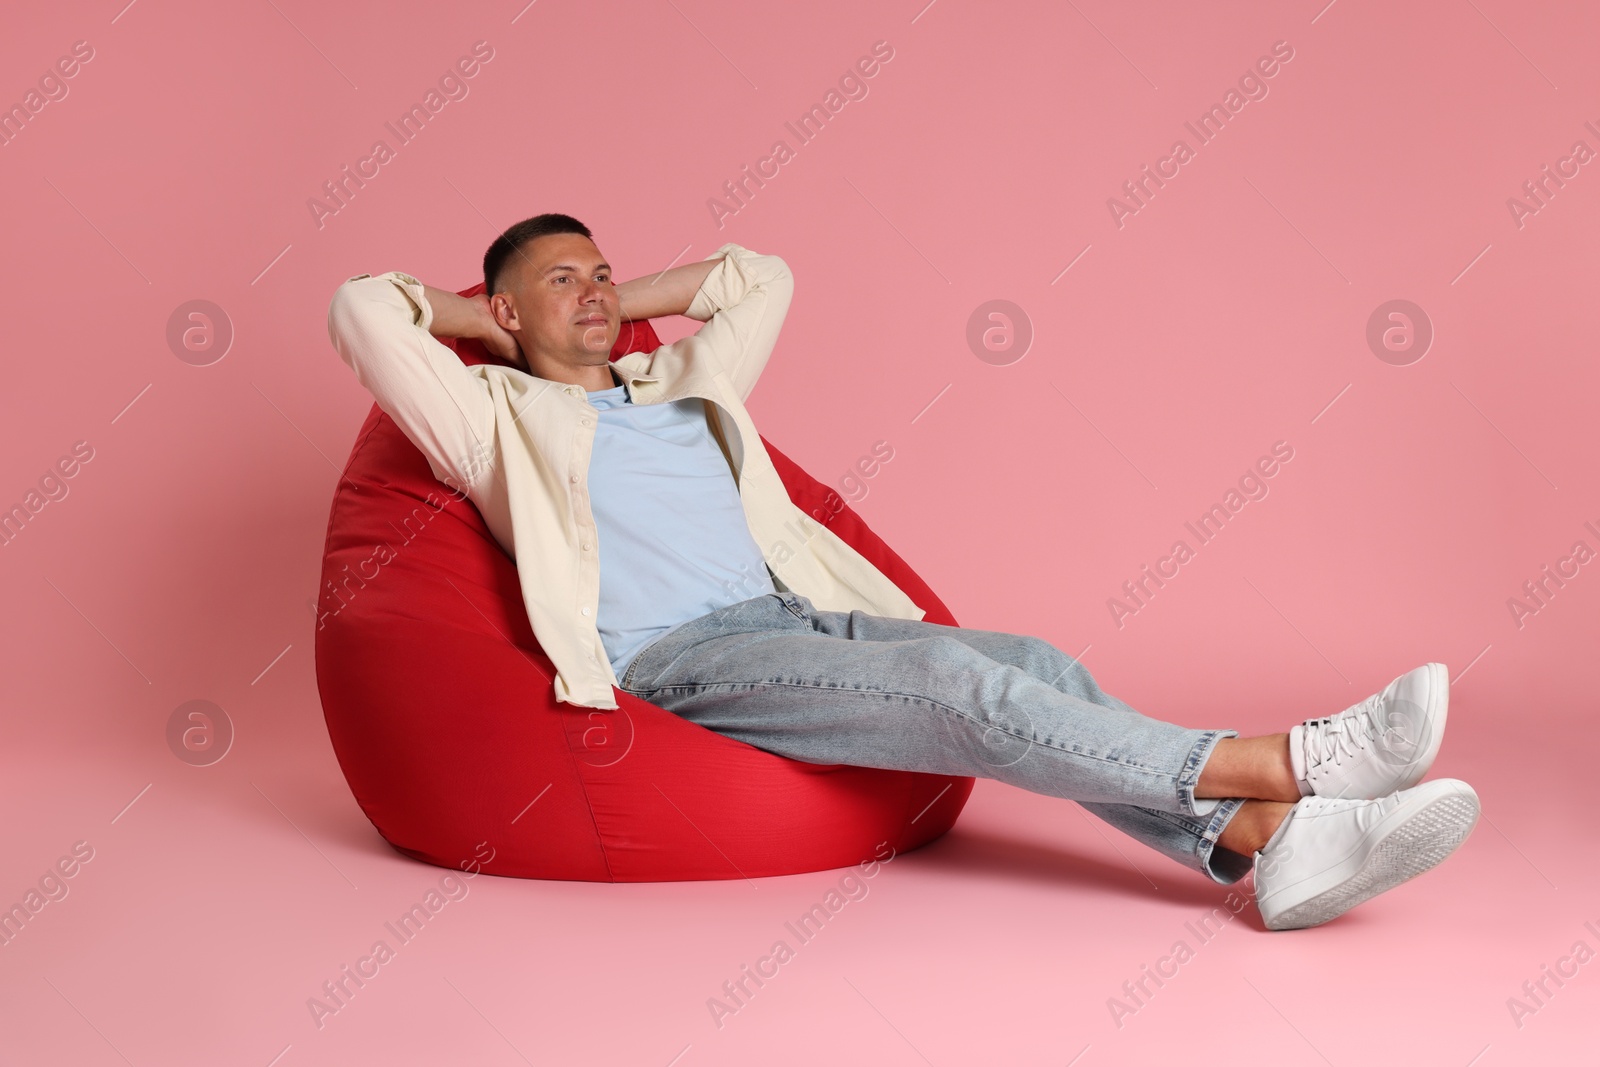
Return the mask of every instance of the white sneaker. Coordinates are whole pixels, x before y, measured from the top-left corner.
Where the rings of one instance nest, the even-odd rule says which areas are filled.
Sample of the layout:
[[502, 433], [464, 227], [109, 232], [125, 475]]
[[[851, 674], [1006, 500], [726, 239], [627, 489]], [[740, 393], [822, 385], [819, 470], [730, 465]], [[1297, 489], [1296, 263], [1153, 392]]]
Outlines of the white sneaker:
[[1266, 845], [1254, 855], [1256, 903], [1268, 930], [1301, 929], [1327, 922], [1351, 908], [1437, 865], [1467, 838], [1478, 818], [1478, 796], [1467, 783], [1453, 779], [1439, 779], [1378, 799], [1305, 798], [1297, 803]]
[[1436, 756], [1443, 737], [1448, 701], [1448, 672], [1442, 663], [1429, 663], [1397, 678], [1384, 689], [1334, 716], [1300, 723], [1289, 730], [1290, 763], [1302, 796], [1375, 799], [1419, 783]]

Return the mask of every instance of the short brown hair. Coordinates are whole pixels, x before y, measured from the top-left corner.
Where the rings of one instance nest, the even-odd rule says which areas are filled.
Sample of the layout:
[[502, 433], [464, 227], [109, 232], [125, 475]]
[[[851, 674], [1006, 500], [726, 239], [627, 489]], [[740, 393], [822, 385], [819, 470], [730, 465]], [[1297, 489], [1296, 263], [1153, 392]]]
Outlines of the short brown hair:
[[538, 237], [561, 233], [575, 233], [592, 239], [592, 233], [582, 222], [568, 215], [556, 213], [545, 213], [518, 222], [499, 235], [486, 251], [483, 262], [485, 294], [493, 297], [501, 273], [509, 259], [527, 243]]

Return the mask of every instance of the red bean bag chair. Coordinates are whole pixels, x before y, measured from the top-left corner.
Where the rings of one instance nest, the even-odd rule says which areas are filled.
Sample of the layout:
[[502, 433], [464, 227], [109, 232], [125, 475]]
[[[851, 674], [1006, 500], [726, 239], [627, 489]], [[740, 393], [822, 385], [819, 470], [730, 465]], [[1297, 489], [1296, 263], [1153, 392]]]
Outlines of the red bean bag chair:
[[[493, 538], [475, 506], [433, 477], [427, 459], [375, 403], [356, 439], [331, 506], [317, 610], [315, 657], [317, 683], [333, 750], [359, 807], [384, 839], [406, 856], [441, 866], [517, 877], [616, 882], [716, 879], [789, 874], [842, 867], [884, 855], [882, 841], [903, 852], [939, 837], [953, 825], [973, 787], [973, 778], [799, 762], [733, 740], [615, 688], [618, 710], [589, 709], [553, 699], [553, 666], [535, 639], [520, 594], [516, 565]], [[925, 610], [928, 621], [956, 625], [949, 611], [920, 578], [839, 498], [762, 438], [792, 500], [869, 559]], [[661, 347], [650, 322], [625, 323], [611, 357]], [[450, 344], [466, 364], [500, 362], [473, 340]]]

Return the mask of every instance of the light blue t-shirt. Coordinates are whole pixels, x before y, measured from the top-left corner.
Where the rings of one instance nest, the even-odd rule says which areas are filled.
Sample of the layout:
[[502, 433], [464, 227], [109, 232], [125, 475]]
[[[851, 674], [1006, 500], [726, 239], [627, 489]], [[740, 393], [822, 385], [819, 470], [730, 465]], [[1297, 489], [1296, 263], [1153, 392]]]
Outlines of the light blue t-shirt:
[[707, 423], [704, 403], [698, 398], [635, 406], [624, 384], [586, 394], [587, 401], [599, 410], [587, 482], [599, 544], [600, 580], [597, 626], [609, 660], [619, 679], [644, 646], [685, 622], [729, 604], [776, 591], [762, 554], [750, 532], [734, 476]]

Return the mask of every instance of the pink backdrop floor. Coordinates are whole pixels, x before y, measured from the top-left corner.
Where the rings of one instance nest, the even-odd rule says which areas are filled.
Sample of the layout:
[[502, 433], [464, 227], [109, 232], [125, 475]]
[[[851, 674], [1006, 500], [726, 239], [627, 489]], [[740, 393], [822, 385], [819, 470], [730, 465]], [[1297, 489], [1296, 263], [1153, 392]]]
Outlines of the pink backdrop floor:
[[[1600, 866], [1592, 811], [1600, 597], [1594, 304], [1600, 230], [1600, 19], [1583, 3], [1111, 5], [907, 3], [366, 4], [105, 2], [19, 7], [0, 35], [0, 105], [18, 105], [0, 140], [0, 281], [11, 330], [0, 431], [0, 506], [36, 505], [0, 548], [5, 606], [0, 906], [45, 883], [56, 895], [0, 948], [0, 1062], [17, 1064], [718, 1063], [1153, 1064], [1225, 1050], [1280, 1064], [1593, 1063], [1600, 1015]], [[331, 754], [313, 681], [311, 604], [332, 486], [370, 399], [328, 345], [326, 301], [345, 276], [400, 268], [442, 287], [465, 288], [495, 232], [550, 209], [586, 220], [622, 279], [709, 254], [725, 240], [785, 256], [798, 282], [784, 336], [749, 407], [768, 439], [843, 494], [940, 592], [964, 625], [1042, 635], [1085, 660], [1108, 690], [1165, 719], [1263, 732], [1343, 708], [1415, 664], [1441, 659], [1454, 679], [1451, 727], [1436, 771], [1476, 785], [1485, 818], [1459, 853], [1425, 877], [1312, 932], [1268, 935], [1249, 906], [1201, 943], [1190, 927], [1229, 894], [1092, 821], [1073, 805], [983, 781], [949, 837], [890, 863], [737, 1012], [716, 1020], [708, 1006], [843, 875], [618, 886], [474, 878], [408, 943], [385, 932], [446, 873], [395, 855], [358, 812]], [[1294, 456], [1148, 600], [1113, 602], [1279, 441]], [[193, 767], [168, 747], [168, 721], [189, 700], [213, 702], [235, 731], [222, 760]], [[396, 952], [337, 1012], [316, 1018], [307, 1003], [384, 938]], [[1183, 939], [1193, 953], [1132, 1015], [1107, 1005]], [[323, 191], [381, 140], [393, 151], [338, 203]], [[387, 127], [436, 87], [438, 111], [403, 145]], [[791, 125], [837, 88], [825, 127], [803, 143]], [[190, 301], [208, 301], [211, 333], [180, 337]], [[1191, 127], [1217, 103], [1228, 122], [1203, 144]], [[748, 168], [767, 177], [738, 200], [724, 189]], [[478, 45], [472, 77], [440, 80]]]

